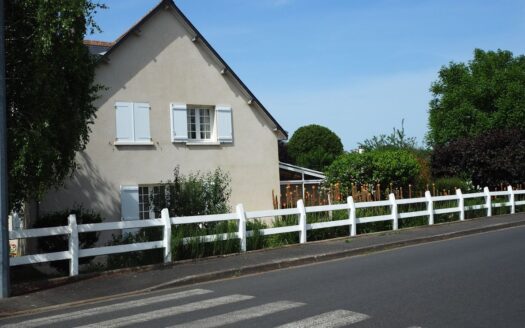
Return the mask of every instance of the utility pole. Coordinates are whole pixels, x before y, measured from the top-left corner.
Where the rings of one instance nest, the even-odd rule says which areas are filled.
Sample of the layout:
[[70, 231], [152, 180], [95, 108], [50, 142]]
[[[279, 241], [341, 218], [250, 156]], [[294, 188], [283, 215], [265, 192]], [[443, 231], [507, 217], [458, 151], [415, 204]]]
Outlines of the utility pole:
[[10, 271], [9, 254], [8, 217], [7, 171], [7, 122], [6, 99], [6, 86], [5, 57], [6, 53], [5, 48], [5, 4], [4, 0], [0, 0], [0, 298], [5, 298], [9, 297], [10, 291], [10, 280], [9, 275]]

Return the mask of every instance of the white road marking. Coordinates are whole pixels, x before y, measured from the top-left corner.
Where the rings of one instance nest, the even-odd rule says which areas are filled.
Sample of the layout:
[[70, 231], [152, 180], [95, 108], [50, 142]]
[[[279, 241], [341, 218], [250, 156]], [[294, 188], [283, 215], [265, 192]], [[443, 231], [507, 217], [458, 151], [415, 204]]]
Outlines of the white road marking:
[[369, 318], [369, 316], [364, 314], [345, 310], [336, 310], [319, 315], [311, 317], [298, 321], [293, 322], [283, 325], [282, 325], [277, 328], [336, 328], [341, 327], [362, 321]]
[[117, 311], [135, 308], [180, 299], [192, 296], [201, 295], [210, 293], [213, 291], [201, 289], [194, 289], [192, 290], [186, 291], [164, 295], [129, 301], [121, 303], [113, 304], [92, 308], [41, 318], [29, 320], [18, 323], [5, 325], [4, 328], [13, 328], [17, 327], [22, 328], [31, 328], [71, 320]]
[[266, 315], [306, 305], [303, 303], [284, 301], [279, 301], [277, 302], [269, 303], [248, 308], [202, 319], [170, 327], [171, 328], [212, 328], [235, 323], [245, 320], [261, 317]]
[[200, 301], [158, 310], [133, 315], [129, 315], [119, 318], [95, 323], [76, 328], [91, 328], [106, 327], [108, 328], [121, 327], [134, 324], [146, 322], [157, 319], [176, 315], [210, 308], [242, 301], [255, 298], [253, 296], [241, 295], [236, 294], [227, 296]]

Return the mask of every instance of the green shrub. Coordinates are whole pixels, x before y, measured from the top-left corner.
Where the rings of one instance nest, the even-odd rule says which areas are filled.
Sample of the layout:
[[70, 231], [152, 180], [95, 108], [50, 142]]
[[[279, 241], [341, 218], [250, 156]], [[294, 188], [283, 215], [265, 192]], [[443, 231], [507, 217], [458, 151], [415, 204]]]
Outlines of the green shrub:
[[464, 179], [457, 177], [451, 177], [449, 178], [440, 178], [435, 180], [434, 185], [436, 192], [442, 192], [443, 190], [450, 191], [450, 193], [455, 194], [455, 189], [461, 189], [462, 192], [465, 193], [469, 192], [471, 189], [468, 184]]
[[[286, 245], [295, 244], [299, 243], [299, 232], [290, 232], [288, 233], [283, 233], [271, 235], [267, 236], [268, 247], [278, 247]], [[298, 224], [298, 215], [286, 215], [277, 217], [273, 220], [272, 227], [283, 227], [290, 226]]]
[[322, 171], [334, 161], [339, 155], [343, 154], [343, 146], [339, 137], [329, 129], [319, 125], [314, 124], [301, 127], [295, 131], [286, 147], [288, 154], [295, 164], [316, 170]]
[[[229, 199], [231, 192], [229, 175], [220, 169], [205, 173], [196, 172], [185, 175], [181, 174], [178, 165], [174, 170], [173, 179], [159, 185], [151, 196], [150, 203], [158, 218], [163, 208], [168, 208], [170, 217], [221, 214], [229, 212]], [[215, 222], [199, 224], [172, 225], [172, 260], [180, 260], [235, 253], [240, 251], [239, 239], [233, 237], [238, 230], [237, 221], [231, 221]], [[163, 250], [152, 250], [125, 254], [112, 255], [108, 259], [108, 266], [113, 268], [144, 265], [163, 262]], [[119, 245], [137, 242], [148, 242], [162, 239], [162, 229], [156, 228], [146, 228], [135, 234], [124, 234], [120, 236], [114, 236], [110, 245]], [[207, 235], [220, 235], [214, 242], [207, 242], [202, 238]], [[226, 233], [226, 238], [222, 235]]]
[[161, 184], [158, 192], [152, 195], [150, 201], [157, 216], [160, 216], [160, 211], [164, 208], [168, 208], [171, 217], [180, 216], [206, 215], [227, 213], [230, 211], [229, 200], [231, 193], [231, 189], [230, 184], [231, 180], [229, 174], [224, 172], [219, 168], [211, 172], [203, 173], [198, 172], [185, 175], [181, 174], [178, 165], [174, 170], [174, 174], [173, 179]]
[[525, 182], [525, 130], [511, 129], [498, 129], [500, 130], [485, 131], [476, 137], [465, 137], [434, 147], [431, 160], [432, 174], [436, 177], [442, 177], [461, 176], [472, 182], [474, 186], [494, 188], [510, 184], [514, 185]]
[[261, 234], [260, 230], [265, 229], [269, 226], [259, 220], [251, 220], [247, 222], [247, 231], [253, 231], [253, 235], [247, 239], [247, 250], [254, 250], [261, 249], [269, 247], [268, 239]]
[[[348, 236], [350, 230], [349, 226], [342, 226], [338, 227], [334, 227], [319, 229], [312, 230], [308, 230], [307, 235], [307, 241], [313, 241], [330, 239], [340, 237]], [[307, 213], [307, 224], [333, 221], [348, 220], [348, 210], [339, 210], [337, 211], [332, 211], [330, 218], [330, 212], [325, 212]]]
[[[172, 254], [174, 260], [193, 259], [198, 258], [236, 253], [240, 251], [240, 240], [233, 235], [238, 231], [238, 226], [236, 221], [223, 221], [207, 227], [203, 225], [194, 224], [176, 225], [172, 231]], [[216, 235], [217, 239], [212, 242], [206, 242], [202, 237], [208, 235]], [[226, 233], [226, 237], [221, 236]], [[183, 239], [187, 239], [186, 243]]]
[[[154, 249], [152, 250], [131, 252], [127, 253], [121, 253], [108, 255], [107, 262], [107, 269], [116, 269], [162, 263], [163, 259], [163, 249]], [[113, 235], [113, 239], [109, 244], [110, 246], [130, 244], [161, 240], [162, 238], [162, 229], [157, 227], [153, 228], [148, 228], [142, 229], [137, 233], [124, 233], [120, 235]]]
[[379, 184], [383, 186], [387, 186], [391, 184], [395, 186], [407, 186], [416, 182], [420, 174], [421, 167], [415, 154], [409, 150], [401, 149], [390, 149], [386, 148], [369, 151], [361, 154], [357, 153], [348, 153], [341, 156], [334, 161], [326, 171], [327, 183], [332, 184], [340, 183], [342, 190], [351, 190], [353, 184], [358, 185]]

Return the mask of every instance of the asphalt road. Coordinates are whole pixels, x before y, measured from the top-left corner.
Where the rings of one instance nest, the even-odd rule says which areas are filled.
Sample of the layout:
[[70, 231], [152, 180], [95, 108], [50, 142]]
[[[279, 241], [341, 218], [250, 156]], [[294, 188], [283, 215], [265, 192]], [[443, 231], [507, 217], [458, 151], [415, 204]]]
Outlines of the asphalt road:
[[244, 277], [145, 294], [116, 300], [32, 315], [0, 320], [0, 327], [117, 327], [129, 325], [133, 327], [217, 327], [225, 325], [229, 327], [383, 327], [395, 328], [422, 327], [525, 327], [525, 227], [519, 227], [357, 257]]

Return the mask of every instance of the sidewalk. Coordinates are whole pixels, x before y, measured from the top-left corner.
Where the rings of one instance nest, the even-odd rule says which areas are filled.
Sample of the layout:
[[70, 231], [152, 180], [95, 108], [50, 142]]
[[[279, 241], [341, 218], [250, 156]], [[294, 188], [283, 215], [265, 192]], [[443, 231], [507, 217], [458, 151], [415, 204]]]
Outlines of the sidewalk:
[[156, 266], [140, 270], [125, 270], [103, 274], [86, 276], [73, 279], [68, 278], [49, 282], [58, 286], [23, 295], [0, 300], [0, 317], [75, 304], [80, 304], [102, 299], [111, 298], [118, 295], [143, 292], [244, 275], [329, 260], [422, 243], [459, 237], [484, 232], [525, 225], [525, 214], [516, 214], [470, 220], [462, 222], [457, 222], [363, 235], [352, 238], [342, 238], [272, 249], [256, 251], [231, 256], [211, 258], [194, 261], [187, 261], [167, 266]]

